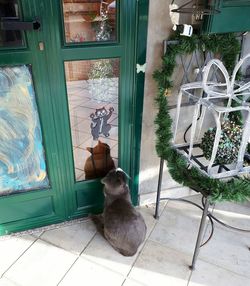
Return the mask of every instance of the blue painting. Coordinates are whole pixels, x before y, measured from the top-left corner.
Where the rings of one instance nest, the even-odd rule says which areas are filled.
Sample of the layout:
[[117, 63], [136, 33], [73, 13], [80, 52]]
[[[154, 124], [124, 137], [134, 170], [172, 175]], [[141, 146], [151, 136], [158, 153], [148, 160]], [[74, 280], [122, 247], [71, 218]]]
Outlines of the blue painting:
[[37, 189], [48, 188], [49, 184], [46, 168], [46, 164], [42, 138], [41, 128], [38, 113], [30, 68], [29, 66], [23, 65], [24, 66], [4, 67], [0, 67], [0, 195], [4, 195], [12, 193]]

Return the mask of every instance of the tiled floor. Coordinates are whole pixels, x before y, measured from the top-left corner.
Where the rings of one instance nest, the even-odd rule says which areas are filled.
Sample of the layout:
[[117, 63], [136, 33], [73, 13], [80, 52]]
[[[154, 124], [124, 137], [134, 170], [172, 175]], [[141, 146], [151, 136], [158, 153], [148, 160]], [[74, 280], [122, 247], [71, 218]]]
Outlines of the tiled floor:
[[[135, 257], [124, 257], [114, 251], [110, 245], [99, 235], [91, 221], [87, 219], [79, 220], [55, 226], [45, 230], [39, 229], [29, 233], [0, 238], [0, 286], [15, 286], [94, 285], [120, 286], [163, 285], [175, 286], [179, 285], [192, 286], [250, 286], [250, 233], [236, 232], [222, 227], [216, 223], [214, 236], [210, 242], [201, 249], [195, 271], [190, 271], [188, 266], [190, 265], [201, 214], [200, 210], [190, 205], [178, 202], [169, 201], [161, 204], [161, 215], [157, 222], [153, 217], [154, 205], [140, 207], [140, 211], [144, 217], [148, 228], [147, 238]], [[239, 227], [250, 229], [250, 203], [243, 204], [221, 203], [215, 206], [214, 214], [225, 221]], [[191, 201], [200, 202], [200, 195], [190, 197]], [[211, 230], [208, 223], [206, 238]]]

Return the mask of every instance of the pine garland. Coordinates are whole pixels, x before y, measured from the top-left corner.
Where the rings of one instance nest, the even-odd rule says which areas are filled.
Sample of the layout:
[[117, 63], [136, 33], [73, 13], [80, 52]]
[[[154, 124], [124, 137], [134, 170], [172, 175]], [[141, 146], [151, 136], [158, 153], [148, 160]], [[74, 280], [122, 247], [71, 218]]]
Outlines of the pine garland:
[[156, 129], [156, 149], [158, 156], [167, 161], [169, 172], [174, 180], [183, 185], [191, 188], [196, 191], [201, 193], [206, 196], [209, 196], [212, 201], [244, 201], [250, 198], [250, 180], [246, 178], [236, 178], [226, 181], [210, 178], [202, 173], [194, 166], [190, 167], [185, 157], [176, 151], [170, 143], [172, 136], [171, 128], [172, 122], [169, 112], [167, 97], [165, 95], [166, 90], [173, 86], [171, 78], [176, 65], [176, 56], [192, 53], [197, 48], [202, 51], [209, 51], [220, 54], [230, 74], [234, 68], [236, 57], [240, 51], [240, 47], [239, 43], [233, 34], [227, 34], [199, 36], [195, 35], [191, 37], [182, 37], [176, 34], [170, 39], [179, 41], [179, 45], [168, 45], [166, 53], [162, 59], [162, 68], [154, 72], [154, 78], [158, 84], [158, 92], [155, 99], [158, 109], [158, 113], [155, 119]]

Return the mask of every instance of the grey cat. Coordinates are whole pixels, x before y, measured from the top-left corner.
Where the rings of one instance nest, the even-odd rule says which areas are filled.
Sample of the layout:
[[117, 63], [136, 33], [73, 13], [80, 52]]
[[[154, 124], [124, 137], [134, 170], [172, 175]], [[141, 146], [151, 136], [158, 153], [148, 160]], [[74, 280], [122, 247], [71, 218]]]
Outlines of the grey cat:
[[124, 256], [133, 256], [137, 251], [139, 247], [145, 238], [147, 229], [143, 218], [139, 212], [132, 205], [130, 197], [130, 191], [127, 182], [127, 175], [119, 168], [110, 171], [102, 180], [104, 187], [103, 191], [104, 191], [105, 198], [104, 211], [102, 217], [102, 227], [104, 236], [113, 247], [116, 250]]

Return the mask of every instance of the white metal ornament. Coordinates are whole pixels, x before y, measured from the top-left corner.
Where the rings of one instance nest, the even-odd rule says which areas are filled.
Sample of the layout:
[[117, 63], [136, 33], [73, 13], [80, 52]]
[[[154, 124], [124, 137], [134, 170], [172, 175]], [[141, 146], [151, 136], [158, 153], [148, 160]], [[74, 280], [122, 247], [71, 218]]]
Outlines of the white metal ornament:
[[[200, 82], [195, 82], [182, 85], [178, 96], [173, 141], [173, 146], [182, 151], [191, 165], [198, 167], [203, 172], [213, 178], [223, 178], [233, 176], [250, 172], [250, 167], [244, 164], [244, 158], [247, 146], [250, 136], [250, 106], [248, 101], [250, 97], [250, 82], [242, 82], [236, 80], [236, 76], [245, 61], [250, 59], [250, 54], [248, 54], [236, 64], [231, 77], [229, 75], [225, 67], [221, 61], [217, 59], [210, 60], [203, 70], [203, 80]], [[229, 113], [239, 111], [242, 113], [244, 122], [242, 128], [243, 130], [239, 149], [236, 162], [232, 164], [224, 166], [218, 166], [215, 162], [222, 132], [222, 122], [228, 118]], [[180, 125], [180, 117], [181, 105], [183, 96], [187, 96], [193, 100], [194, 104], [194, 110], [191, 129], [190, 139], [186, 142], [175, 142]], [[215, 124], [216, 132], [211, 158], [204, 163], [204, 159], [201, 154], [197, 155], [197, 151], [202, 151], [199, 148], [201, 141], [202, 131], [204, 131], [204, 123], [208, 118], [212, 118]], [[215, 71], [220, 73], [219, 79], [213, 75]], [[200, 164], [197, 158], [202, 158], [203, 161]], [[237, 107], [233, 107], [233, 102], [237, 103]], [[201, 111], [199, 116], [200, 109]]]

